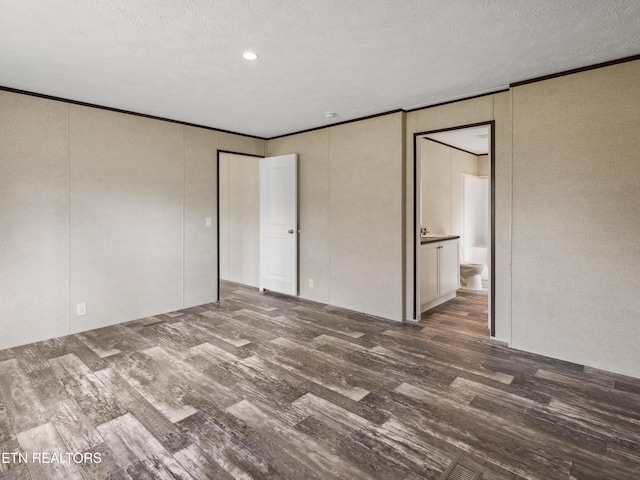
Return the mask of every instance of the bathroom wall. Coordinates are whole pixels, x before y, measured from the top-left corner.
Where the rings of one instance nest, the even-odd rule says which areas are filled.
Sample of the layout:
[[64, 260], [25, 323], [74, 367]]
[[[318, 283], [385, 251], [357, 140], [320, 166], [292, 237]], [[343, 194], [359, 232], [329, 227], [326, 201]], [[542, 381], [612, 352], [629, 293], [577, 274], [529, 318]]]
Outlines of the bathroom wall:
[[259, 158], [225, 153], [220, 153], [220, 210], [220, 278], [255, 287], [259, 287], [260, 251], [260, 214], [259, 191]]
[[420, 185], [421, 199], [421, 226], [426, 228], [432, 233], [451, 234], [451, 148], [429, 140], [424, 139], [419, 142], [422, 181]]
[[476, 158], [478, 159], [477, 170], [477, 175], [480, 176], [487, 176], [490, 174], [490, 170], [489, 155], [480, 155]]
[[451, 160], [451, 177], [450, 181], [451, 187], [451, 208], [450, 212], [451, 220], [451, 225], [450, 234], [457, 235], [462, 235], [462, 174], [467, 174], [476, 175], [478, 166], [478, 156], [452, 148], [450, 148]]
[[478, 167], [478, 156], [423, 138], [419, 140], [419, 150], [421, 162], [421, 203], [422, 207], [421, 216], [421, 225], [426, 226], [431, 233], [461, 235], [462, 231], [461, 177], [462, 173], [476, 175]]
[[[3, 293], [0, 305], [0, 349], [208, 302], [217, 298], [216, 217], [216, 149], [264, 155], [264, 141], [252, 138], [1, 91], [0, 106], [0, 289]], [[87, 303], [87, 315], [76, 316], [77, 303]], [[214, 227], [205, 227], [205, 217], [212, 217]]]
[[[473, 175], [462, 175], [462, 218], [461, 241], [464, 257], [460, 260], [467, 263], [488, 264], [488, 248], [490, 244], [489, 211], [489, 178], [483, 178]], [[487, 268], [483, 275], [484, 279], [486, 272]]]

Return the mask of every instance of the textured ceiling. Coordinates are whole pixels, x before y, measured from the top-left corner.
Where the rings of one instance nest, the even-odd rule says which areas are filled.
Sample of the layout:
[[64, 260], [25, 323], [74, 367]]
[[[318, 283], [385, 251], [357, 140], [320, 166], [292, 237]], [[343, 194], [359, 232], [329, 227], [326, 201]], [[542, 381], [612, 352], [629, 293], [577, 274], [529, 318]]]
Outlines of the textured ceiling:
[[424, 135], [424, 138], [430, 139], [479, 155], [488, 154], [490, 143], [490, 127], [486, 125], [481, 126], [452, 130]]
[[[283, 0], [0, 0], [0, 86], [8, 87], [264, 137], [269, 137], [401, 108], [412, 108], [491, 91], [514, 82], [640, 53], [640, 0]], [[241, 57], [245, 50], [254, 50], [261, 56], [252, 64]], [[326, 120], [324, 112], [336, 112], [339, 116]]]

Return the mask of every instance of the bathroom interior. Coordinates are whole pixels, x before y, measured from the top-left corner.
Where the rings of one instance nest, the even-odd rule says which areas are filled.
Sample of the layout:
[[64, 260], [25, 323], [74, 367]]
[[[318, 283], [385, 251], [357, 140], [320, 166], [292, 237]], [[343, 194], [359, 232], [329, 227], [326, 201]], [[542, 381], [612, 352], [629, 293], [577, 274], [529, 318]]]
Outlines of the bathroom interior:
[[[416, 140], [420, 161], [419, 209], [420, 247], [424, 247], [427, 239], [457, 240], [458, 260], [459, 266], [456, 290], [490, 297], [491, 205], [490, 165], [491, 145], [491, 124], [425, 134]], [[423, 261], [419, 268], [424, 282], [426, 267], [423, 255]], [[425, 299], [421, 298], [421, 311], [438, 303], [425, 306]], [[423, 287], [421, 296], [425, 296]]]

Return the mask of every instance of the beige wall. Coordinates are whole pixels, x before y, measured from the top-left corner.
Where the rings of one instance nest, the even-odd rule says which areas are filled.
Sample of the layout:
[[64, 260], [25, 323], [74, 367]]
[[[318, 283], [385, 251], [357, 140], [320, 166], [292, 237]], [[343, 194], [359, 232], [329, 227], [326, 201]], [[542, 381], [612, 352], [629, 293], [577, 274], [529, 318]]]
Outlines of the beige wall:
[[640, 329], [640, 220], [640, 60], [513, 88], [513, 346], [566, 360], [640, 377], [639, 345]]
[[[182, 203], [183, 187], [182, 126], [93, 108], [70, 105], [70, 234], [71, 256], [70, 273], [71, 287], [70, 308], [71, 331], [76, 332], [181, 308], [182, 303], [182, 266], [183, 258]], [[87, 316], [75, 316], [78, 303], [87, 303]]]
[[[217, 132], [206, 129], [184, 126], [184, 133], [184, 283], [184, 306], [200, 305], [217, 298], [217, 264], [216, 205], [216, 151], [221, 140]], [[207, 217], [211, 217], [213, 227], [205, 228]]]
[[[268, 141], [267, 146], [269, 156], [291, 153], [299, 153], [300, 279], [300, 296], [395, 320], [403, 320], [402, 240], [403, 156], [403, 114], [398, 113]], [[310, 289], [308, 281], [312, 277], [315, 286]]]
[[220, 153], [220, 251], [221, 279], [229, 280], [255, 287], [259, 287], [260, 249], [259, 159], [257, 157]]
[[68, 106], [57, 102], [0, 92], [0, 333], [0, 348], [68, 334], [69, 276], [69, 182]]
[[[213, 301], [217, 298], [216, 217], [216, 155], [218, 149], [263, 155], [265, 146], [263, 140], [0, 91], [0, 222], [0, 257], [2, 300], [0, 304], [0, 349]], [[87, 316], [76, 316], [77, 303], [87, 303]], [[205, 217], [212, 217], [213, 227], [206, 227]]]
[[479, 155], [478, 158], [477, 175], [480, 176], [488, 176], [490, 172], [489, 169], [489, 155]]
[[329, 153], [330, 157], [330, 237], [331, 259], [331, 303], [340, 306], [394, 320], [403, 320], [402, 259], [402, 193], [404, 185], [402, 181], [403, 147], [403, 114], [398, 113], [333, 127], [330, 131]]

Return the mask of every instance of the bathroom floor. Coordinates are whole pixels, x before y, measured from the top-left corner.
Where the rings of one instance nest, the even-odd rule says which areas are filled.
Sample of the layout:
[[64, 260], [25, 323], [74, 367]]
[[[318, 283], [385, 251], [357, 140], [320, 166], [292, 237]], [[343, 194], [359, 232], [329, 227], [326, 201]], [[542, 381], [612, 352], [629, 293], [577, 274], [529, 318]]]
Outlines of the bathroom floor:
[[483, 279], [482, 282], [482, 290], [474, 290], [468, 289], [463, 286], [462, 286], [458, 289], [458, 293], [463, 292], [471, 294], [482, 295], [487, 296], [488, 294], [488, 289], [489, 281]]
[[422, 323], [433, 326], [435, 328], [444, 328], [455, 327], [456, 334], [466, 335], [474, 337], [488, 339], [489, 337], [488, 322], [488, 301], [487, 290], [478, 291], [459, 289], [456, 297], [430, 310], [423, 313], [421, 317]]

